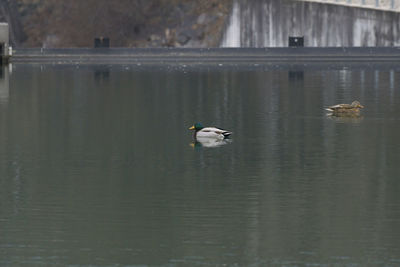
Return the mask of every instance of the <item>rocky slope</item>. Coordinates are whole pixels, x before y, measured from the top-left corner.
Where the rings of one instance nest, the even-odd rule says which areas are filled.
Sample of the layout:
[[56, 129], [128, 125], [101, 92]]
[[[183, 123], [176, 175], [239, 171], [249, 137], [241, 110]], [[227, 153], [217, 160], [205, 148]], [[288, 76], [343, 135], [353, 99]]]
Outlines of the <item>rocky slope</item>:
[[26, 47], [93, 47], [94, 37], [109, 37], [111, 46], [116, 47], [211, 47], [218, 46], [232, 5], [232, 0], [115, 0], [111, 1], [107, 0], [8, 0], [17, 6], [18, 14], [23, 31], [24, 38], [15, 39], [16, 45]]

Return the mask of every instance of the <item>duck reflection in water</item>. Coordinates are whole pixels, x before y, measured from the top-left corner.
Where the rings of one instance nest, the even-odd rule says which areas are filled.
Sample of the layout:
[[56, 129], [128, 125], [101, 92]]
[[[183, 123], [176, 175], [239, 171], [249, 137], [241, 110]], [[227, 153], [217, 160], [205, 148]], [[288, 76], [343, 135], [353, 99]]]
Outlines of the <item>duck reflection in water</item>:
[[363, 119], [363, 117], [358, 114], [356, 115], [343, 115], [339, 116], [331, 114], [328, 114], [327, 116], [329, 119], [338, 123], [360, 123]]
[[225, 139], [221, 140], [217, 139], [207, 138], [198, 137], [194, 142], [189, 145], [193, 147], [194, 148], [199, 148], [203, 147], [210, 148], [219, 147], [230, 143], [233, 141], [230, 139]]

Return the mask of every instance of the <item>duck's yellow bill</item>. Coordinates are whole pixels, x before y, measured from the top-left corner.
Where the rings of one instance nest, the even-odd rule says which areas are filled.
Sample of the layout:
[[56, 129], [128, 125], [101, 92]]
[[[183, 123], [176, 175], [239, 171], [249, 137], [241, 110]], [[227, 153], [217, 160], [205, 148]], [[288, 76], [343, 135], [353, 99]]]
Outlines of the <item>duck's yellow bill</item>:
[[195, 128], [194, 124], [193, 126], [190, 127], [189, 130], [194, 130]]

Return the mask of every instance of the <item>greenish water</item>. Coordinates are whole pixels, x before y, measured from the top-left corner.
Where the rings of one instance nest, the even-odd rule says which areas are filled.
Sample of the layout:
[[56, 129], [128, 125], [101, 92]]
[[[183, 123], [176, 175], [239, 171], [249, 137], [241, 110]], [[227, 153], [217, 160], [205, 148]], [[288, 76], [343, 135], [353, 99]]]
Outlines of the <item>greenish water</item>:
[[[9, 70], [3, 68], [0, 83], [0, 266], [319, 266], [400, 266], [400, 69], [395, 66], [322, 67], [309, 65], [293, 67], [282, 65], [263, 67], [201, 67], [179, 66], [169, 67], [45, 65], [15, 65]], [[188, 129], [196, 121], [234, 131], [232, 140], [215, 148], [193, 143], [192, 134]], [[335, 119], [327, 116], [324, 107], [339, 103], [349, 103], [357, 98], [365, 107], [360, 118]]]

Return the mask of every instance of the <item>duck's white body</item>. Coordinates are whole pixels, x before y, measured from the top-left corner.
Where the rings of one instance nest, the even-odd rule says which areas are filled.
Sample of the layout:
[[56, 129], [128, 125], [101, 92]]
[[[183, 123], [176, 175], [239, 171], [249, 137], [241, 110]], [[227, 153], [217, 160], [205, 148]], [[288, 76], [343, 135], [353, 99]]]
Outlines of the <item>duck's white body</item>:
[[203, 127], [202, 123], [197, 123], [195, 124], [188, 129], [193, 130], [194, 130], [194, 135], [193, 135], [196, 140], [199, 139], [209, 139], [222, 140], [227, 138], [233, 133], [216, 127]]
[[195, 137], [198, 138], [206, 138], [222, 140], [226, 138], [232, 134], [231, 132], [221, 129], [214, 127], [205, 127], [195, 133]]

